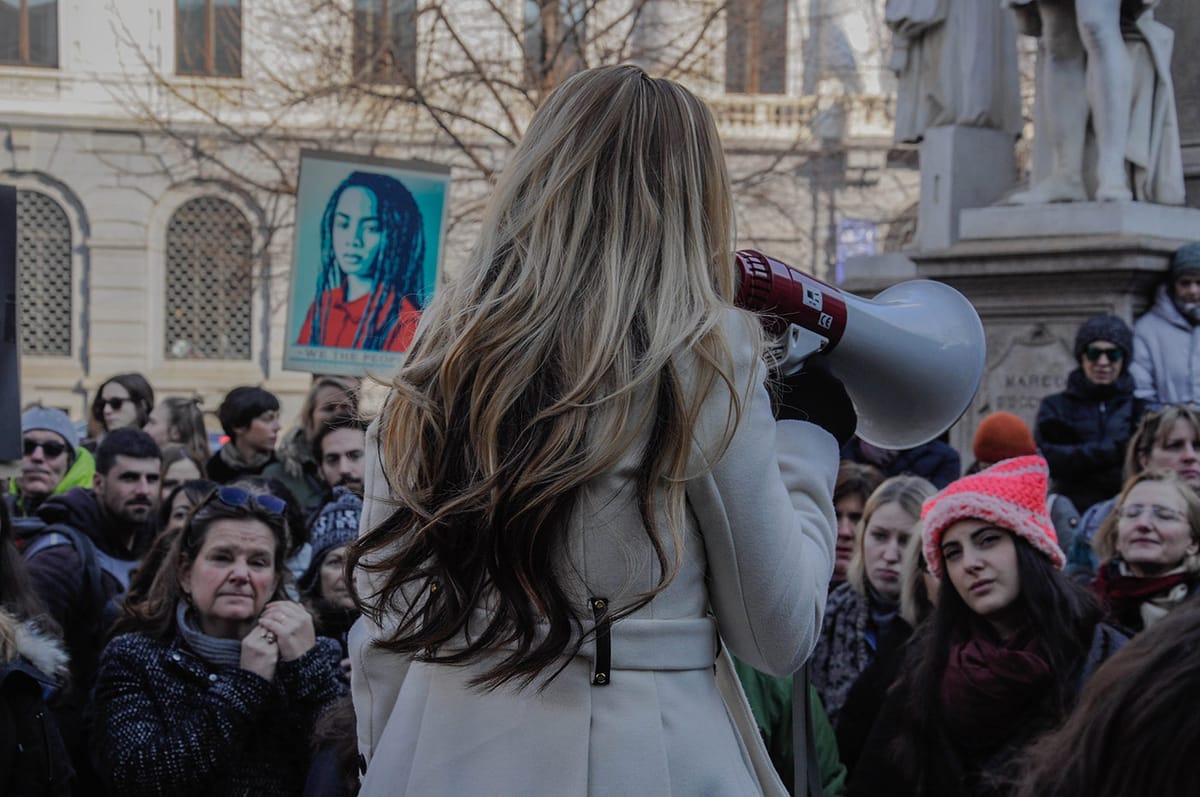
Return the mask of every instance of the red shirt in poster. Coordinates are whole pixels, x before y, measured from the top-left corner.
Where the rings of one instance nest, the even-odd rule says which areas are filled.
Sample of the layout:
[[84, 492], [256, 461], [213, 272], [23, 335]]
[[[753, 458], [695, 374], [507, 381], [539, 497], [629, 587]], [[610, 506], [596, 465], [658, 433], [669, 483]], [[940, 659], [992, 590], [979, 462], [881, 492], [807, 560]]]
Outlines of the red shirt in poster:
[[[311, 324], [317, 302], [310, 306], [301, 328], [297, 344], [345, 348], [356, 348], [354, 341], [361, 321], [369, 308], [373, 294], [369, 293], [349, 302], [343, 299], [343, 288], [339, 286], [324, 292], [320, 298], [323, 320], [319, 341], [313, 342], [311, 338]], [[406, 297], [401, 304], [398, 321], [388, 334], [383, 346], [376, 350], [395, 352], [404, 352], [410, 347], [421, 313]], [[388, 302], [395, 300], [389, 296]]]

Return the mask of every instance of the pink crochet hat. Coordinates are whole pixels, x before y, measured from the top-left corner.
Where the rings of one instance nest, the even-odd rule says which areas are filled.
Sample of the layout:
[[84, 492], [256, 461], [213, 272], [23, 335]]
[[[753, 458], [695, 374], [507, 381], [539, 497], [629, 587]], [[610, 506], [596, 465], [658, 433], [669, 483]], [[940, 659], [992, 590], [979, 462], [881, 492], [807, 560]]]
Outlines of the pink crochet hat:
[[1036, 550], [1047, 556], [1056, 568], [1062, 569], [1066, 562], [1047, 508], [1048, 467], [1044, 459], [1038, 456], [1025, 456], [1004, 461], [980, 472], [957, 480], [925, 502], [922, 511], [924, 556], [931, 572], [940, 578], [943, 563], [940, 545], [944, 531], [959, 520], [972, 519], [988, 521], [1023, 538]]

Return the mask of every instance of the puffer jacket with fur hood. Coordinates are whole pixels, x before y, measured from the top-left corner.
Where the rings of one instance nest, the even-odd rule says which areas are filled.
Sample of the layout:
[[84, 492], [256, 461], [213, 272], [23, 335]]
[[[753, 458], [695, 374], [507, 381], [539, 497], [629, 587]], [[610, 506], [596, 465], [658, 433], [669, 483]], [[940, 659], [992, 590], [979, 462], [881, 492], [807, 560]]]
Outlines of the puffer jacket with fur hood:
[[21, 622], [0, 608], [0, 794], [24, 797], [28, 795], [68, 795], [73, 774], [71, 764], [54, 719], [44, 700], [45, 691], [60, 688], [68, 672], [68, 657], [61, 643], [29, 621]]

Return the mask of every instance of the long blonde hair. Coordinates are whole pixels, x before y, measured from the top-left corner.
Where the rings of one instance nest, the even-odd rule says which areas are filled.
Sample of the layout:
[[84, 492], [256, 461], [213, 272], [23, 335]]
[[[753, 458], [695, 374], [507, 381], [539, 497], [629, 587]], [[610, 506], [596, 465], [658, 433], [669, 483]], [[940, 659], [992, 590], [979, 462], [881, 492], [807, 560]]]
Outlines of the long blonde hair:
[[[678, 570], [691, 433], [702, 400], [720, 379], [733, 395], [725, 439], [737, 422], [745, 386], [734, 386], [732, 359], [719, 321], [735, 294], [730, 187], [715, 125], [704, 103], [674, 82], [652, 78], [633, 65], [586, 70], [563, 83], [537, 113], [495, 190], [465, 274], [439, 292], [428, 307], [380, 422], [382, 458], [397, 508], [389, 519], [353, 545], [349, 564], [387, 577], [375, 594], [359, 597], [361, 609], [376, 617], [405, 603], [396, 632], [380, 644], [388, 649], [451, 664], [471, 661], [500, 646], [515, 651], [474, 681], [492, 687], [517, 678], [529, 684], [544, 669], [557, 665], [583, 625], [558, 575], [566, 525], [580, 487], [611, 468], [635, 446], [641, 455], [635, 486], [641, 515], [661, 572], [658, 585], [630, 606], [609, 608], [611, 618], [630, 613], [664, 590]], [[463, 631], [473, 608], [487, 602], [491, 620], [461, 651], [438, 651]], [[676, 545], [666, 546], [656, 519], [665, 505], [666, 530]], [[692, 353], [686, 380], [678, 370], [676, 358]], [[411, 602], [396, 599], [401, 590], [426, 597]]]

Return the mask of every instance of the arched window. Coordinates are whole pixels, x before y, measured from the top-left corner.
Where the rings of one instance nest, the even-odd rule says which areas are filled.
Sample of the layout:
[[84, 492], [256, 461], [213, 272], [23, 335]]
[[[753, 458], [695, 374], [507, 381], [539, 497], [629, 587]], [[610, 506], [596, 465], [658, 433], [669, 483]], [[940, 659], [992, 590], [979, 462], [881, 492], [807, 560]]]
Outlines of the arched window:
[[250, 225], [240, 210], [228, 201], [212, 196], [204, 196], [188, 200], [174, 212], [166, 227], [166, 278], [164, 355], [169, 359], [204, 359], [249, 360], [252, 354], [253, 239]]
[[70, 356], [72, 352], [72, 232], [66, 212], [52, 197], [37, 191], [19, 190], [17, 194], [17, 252], [22, 353], [28, 355]]

